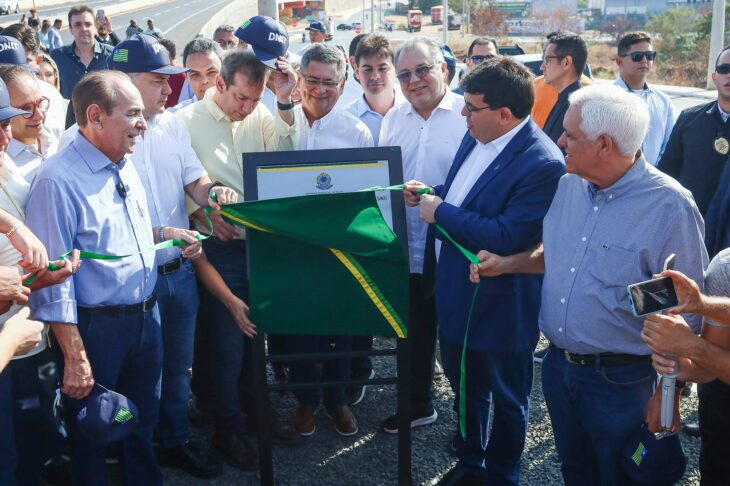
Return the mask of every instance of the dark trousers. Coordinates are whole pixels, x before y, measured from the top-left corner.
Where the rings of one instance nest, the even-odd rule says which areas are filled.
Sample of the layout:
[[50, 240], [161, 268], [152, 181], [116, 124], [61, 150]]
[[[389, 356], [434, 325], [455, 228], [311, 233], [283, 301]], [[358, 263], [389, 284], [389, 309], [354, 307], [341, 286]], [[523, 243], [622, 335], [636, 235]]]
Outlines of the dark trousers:
[[432, 384], [434, 377], [435, 358], [437, 335], [437, 327], [435, 301], [433, 294], [424, 288], [422, 274], [410, 274], [410, 294], [408, 324], [409, 336], [411, 343], [410, 375], [411, 379], [411, 409], [414, 417], [432, 413]]
[[[466, 474], [479, 477], [488, 485], [519, 485], [520, 459], [524, 447], [529, 417], [529, 397], [532, 384], [532, 351], [511, 353], [467, 351], [466, 364], [466, 437], [462, 439], [458, 433], [457, 446], [459, 465]], [[449, 343], [441, 337], [440, 343], [441, 355], [445, 373], [456, 396], [456, 411], [462, 398], [459, 394], [461, 376], [460, 369], [463, 346]], [[490, 413], [493, 409], [493, 419], [490, 425]]]
[[[213, 395], [215, 406], [216, 433], [226, 435], [234, 433], [239, 422], [241, 403], [239, 390], [245, 353], [245, 336], [224, 304], [216, 298], [210, 298], [207, 303], [211, 343], [213, 378]], [[248, 288], [245, 240], [237, 240], [222, 242], [213, 237], [203, 242], [208, 260], [216, 269], [233, 294], [244, 301], [248, 302]]]
[[[130, 399], [137, 406], [139, 413], [139, 422], [135, 431], [122, 442], [122, 475], [126, 485], [162, 485], [162, 479], [152, 447], [152, 435], [158, 419], [162, 360], [162, 336], [157, 306], [153, 310], [145, 313], [92, 315], [79, 307], [78, 314], [78, 329], [85, 347], [95, 381], [107, 388], [118, 392]], [[102, 486], [107, 484], [105, 458], [106, 444], [86, 438], [79, 433], [73, 432], [71, 461], [76, 483], [81, 486]], [[70, 417], [76, 417], [81, 402], [70, 400]]]
[[155, 289], [161, 320], [163, 343], [163, 363], [160, 410], [158, 433], [161, 443], [166, 447], [174, 447], [182, 445], [188, 440], [190, 434], [188, 416], [188, 406], [191, 376], [190, 371], [192, 366], [196, 321], [199, 302], [199, 297], [193, 264], [189, 261], [185, 261], [178, 270], [164, 276], [159, 274]]
[[566, 486], [622, 486], [634, 484], [621, 471], [619, 460], [623, 448], [630, 435], [634, 433], [645, 420], [648, 402], [652, 394], [656, 374], [649, 362], [608, 367], [597, 366], [583, 366], [567, 362], [563, 353], [551, 345], [542, 365], [542, 387], [553, 429], [563, 477]]
[[730, 463], [727, 452], [730, 439], [730, 386], [718, 380], [698, 386], [699, 408], [699, 417], [701, 440], [701, 447], [699, 465], [701, 479], [699, 483], [703, 486], [726, 486], [730, 481]]
[[[321, 376], [319, 372], [317, 360], [304, 360], [292, 361], [290, 365], [290, 383], [314, 383], [320, 381], [334, 381], [350, 379], [350, 359], [326, 359], [321, 361], [322, 365]], [[286, 349], [286, 354], [301, 353], [325, 353], [334, 351], [341, 352], [351, 350], [352, 336], [330, 336], [288, 335], [284, 341]], [[296, 391], [295, 394], [301, 405], [312, 408], [317, 408], [322, 400], [327, 410], [334, 410], [347, 404], [347, 396], [344, 387], [328, 387], [323, 389], [312, 388]]]
[[[372, 361], [370, 357], [366, 356], [367, 357], [359, 357], [351, 359], [351, 374], [352, 378], [366, 378], [371, 374], [372, 368]], [[371, 351], [373, 348], [373, 336], [354, 336], [352, 339], [352, 351]]]
[[49, 348], [35, 355], [11, 361], [0, 375], [0, 446], [0, 485], [35, 485], [39, 483], [43, 465], [48, 459], [62, 452], [65, 442], [55, 417], [53, 400], [58, 378], [56, 367], [55, 353]]

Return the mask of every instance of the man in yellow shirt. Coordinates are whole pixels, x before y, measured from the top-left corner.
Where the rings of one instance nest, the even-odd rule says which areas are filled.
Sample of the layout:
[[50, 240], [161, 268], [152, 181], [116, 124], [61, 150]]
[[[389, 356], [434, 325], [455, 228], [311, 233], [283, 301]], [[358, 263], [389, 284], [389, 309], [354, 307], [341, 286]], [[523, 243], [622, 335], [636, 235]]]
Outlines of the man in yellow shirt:
[[[189, 128], [193, 148], [212, 179], [232, 188], [241, 195], [244, 195], [242, 153], [263, 151], [292, 150], [296, 147], [297, 135], [291, 94], [296, 85], [296, 75], [289, 63], [282, 56], [276, 61], [277, 71], [273, 73], [279, 107], [275, 117], [260, 102], [271, 70], [250, 51], [233, 50], [224, 57], [220, 74], [216, 78], [215, 87], [208, 90], [202, 100], [179, 110], [176, 114]], [[215, 405], [215, 419], [213, 447], [218, 450], [231, 462], [243, 470], [254, 470], [258, 468], [257, 454], [241, 438], [239, 383], [244, 357], [244, 335], [228, 309], [216, 299], [210, 299], [207, 327], [210, 333], [213, 373], [212, 388]], [[204, 246], [208, 259], [234, 294], [245, 302], [248, 292], [245, 246], [242, 231], [214, 216], [215, 237], [207, 240]], [[207, 230], [202, 210], [191, 204], [188, 212], [193, 212], [199, 228]]]

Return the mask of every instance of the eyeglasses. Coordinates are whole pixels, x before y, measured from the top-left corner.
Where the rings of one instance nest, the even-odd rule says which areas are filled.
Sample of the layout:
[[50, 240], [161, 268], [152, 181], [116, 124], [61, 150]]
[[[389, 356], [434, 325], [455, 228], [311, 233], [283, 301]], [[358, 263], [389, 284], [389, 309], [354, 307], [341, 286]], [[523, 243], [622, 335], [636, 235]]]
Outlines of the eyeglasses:
[[417, 67], [414, 71], [403, 71], [399, 72], [396, 76], [400, 83], [405, 83], [410, 81], [414, 74], [416, 78], [421, 79], [426, 76], [435, 65], [436, 64], [431, 64]]
[[465, 107], [470, 114], [484, 110], [488, 109], [490, 110], [493, 109], [489, 106], [480, 107], [476, 107], [467, 101], [465, 99]]
[[472, 62], [475, 66], [476, 65], [480, 64], [486, 60], [491, 59], [495, 57], [494, 55], [473, 55], [468, 58], [472, 61]]
[[36, 102], [27, 104], [19, 108], [30, 113], [26, 114], [22, 114], [23, 117], [29, 119], [35, 114], [36, 110], [44, 115], [48, 111], [50, 104], [50, 102], [48, 98], [43, 97]]
[[641, 62], [644, 57], [649, 61], [653, 61], [656, 57], [656, 51], [634, 51], [636, 52], [631, 52], [624, 55], [621, 57], [630, 57], [632, 61], [637, 62]]
[[546, 64], [552, 59], [556, 59], [561, 60], [565, 58], [567, 56], [544, 56], [543, 59], [543, 63], [547, 63]]
[[724, 75], [726, 74], [730, 74], [730, 64], [725, 63], [727, 64], [721, 64], [716, 66], [714, 71], [718, 74]]
[[308, 76], [303, 76], [304, 81], [307, 86], [312, 88], [317, 87], [321, 85], [326, 89], [331, 89], [329, 90], [335, 89], [339, 86], [340, 82], [339, 80], [326, 79], [324, 80]]

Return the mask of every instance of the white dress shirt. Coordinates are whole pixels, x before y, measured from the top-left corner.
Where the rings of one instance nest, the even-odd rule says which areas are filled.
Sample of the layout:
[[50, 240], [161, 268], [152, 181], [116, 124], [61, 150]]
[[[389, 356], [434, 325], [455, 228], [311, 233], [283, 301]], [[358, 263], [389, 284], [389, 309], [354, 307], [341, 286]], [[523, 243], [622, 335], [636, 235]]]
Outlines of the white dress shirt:
[[641, 98], [645, 102], [650, 114], [650, 122], [648, 130], [642, 144], [642, 152], [646, 161], [652, 165], [656, 166], [662, 155], [670, 137], [673, 128], [677, 118], [672, 101], [666, 94], [646, 83], [643, 89], [639, 90], [630, 89], [623, 80], [620, 75], [614, 84], [635, 94]]
[[49, 99], [49, 108], [45, 115], [43, 131], [41, 135], [41, 142], [44, 153], [49, 153], [49, 148], [57, 143], [65, 129], [66, 118], [66, 114], [68, 107], [68, 102], [64, 99], [59, 91], [55, 87], [44, 81], [38, 80], [42, 96]]
[[[153, 228], [163, 226], [189, 229], [189, 223], [184, 188], [207, 174], [191, 145], [191, 139], [186, 125], [172, 113], [164, 112], [147, 121], [147, 128], [135, 145], [135, 151], [130, 155], [146, 191], [148, 208]], [[157, 266], [181, 256], [181, 248], [172, 248], [156, 252]]]
[[[379, 141], [380, 131], [384, 115], [372, 110], [365, 98], [365, 93], [344, 108], [346, 111], [361, 120], [369, 129], [373, 138], [375, 146], [379, 146]], [[394, 103], [391, 109], [406, 101], [399, 87], [394, 90], [395, 96]]]
[[301, 105], [294, 107], [294, 113], [299, 133], [298, 150], [308, 150], [342, 148], [353, 148], [374, 147], [373, 139], [367, 126], [354, 116], [335, 106], [328, 114], [314, 122], [311, 127]]
[[[467, 129], [465, 118], [460, 114], [465, 102], [462, 97], [449, 90], [427, 120], [423, 119], [410, 103], [404, 103], [390, 110], [382, 121], [379, 146], [401, 146], [404, 181], [417, 180], [429, 185], [439, 185], [444, 183], [454, 157]], [[418, 207], [406, 207], [409, 247], [410, 273], [423, 273], [425, 243], [428, 225], [420, 219]]]
[[[514, 128], [505, 134], [494, 140], [488, 143], [483, 143], [478, 141], [457, 172], [446, 196], [443, 201], [459, 208], [477, 181], [504, 149], [514, 137], [529, 121], [530, 117], [528, 116]], [[435, 250], [437, 261], [440, 254], [441, 244], [440, 240], [436, 238], [435, 245]]]

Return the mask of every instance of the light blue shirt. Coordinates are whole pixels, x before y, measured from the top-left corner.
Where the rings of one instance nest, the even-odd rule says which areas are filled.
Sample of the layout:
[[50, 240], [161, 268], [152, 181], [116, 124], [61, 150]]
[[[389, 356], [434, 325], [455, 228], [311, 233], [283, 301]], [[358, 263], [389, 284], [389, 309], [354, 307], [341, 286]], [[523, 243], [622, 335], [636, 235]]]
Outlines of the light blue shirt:
[[643, 90], [633, 90], [629, 88], [620, 76], [614, 84], [633, 93], [642, 98], [645, 102], [648, 108], [650, 116], [650, 125], [642, 145], [642, 152], [647, 162], [654, 166], [659, 162], [667, 144], [677, 118], [672, 101], [668, 96], [661, 91], [646, 84]]
[[64, 46], [64, 43], [60, 34], [55, 27], [51, 27], [48, 32], [49, 51], [59, 48]]
[[[384, 116], [377, 112], [372, 110], [366, 100], [364, 93], [360, 97], [352, 102], [343, 109], [358, 118], [368, 127], [372, 135], [375, 146], [378, 146], [381, 127]], [[395, 90], [395, 97], [393, 107], [397, 106], [406, 100], [399, 90]]]
[[[539, 325], [546, 337], [557, 347], [579, 354], [610, 352], [649, 356], [650, 351], [640, 336], [644, 319], [634, 317], [627, 291], [627, 285], [650, 279], [662, 271], [665, 259], [672, 253], [676, 254], [675, 268], [699, 283], [703, 281], [703, 272], [709, 262], [704, 243], [704, 223], [690, 193], [674, 180], [642, 160], [638, 160], [626, 174], [610, 187], [600, 190], [577, 175], [567, 174], [561, 179], [555, 196], [543, 223], [545, 267]], [[684, 316], [695, 331], [699, 332], [701, 321], [697, 315]]]
[[[117, 255], [136, 254], [119, 260], [86, 260], [75, 275], [61, 284], [34, 291], [30, 303], [35, 312], [35, 318], [47, 322], [77, 323], [77, 306], [90, 307], [138, 304], [152, 295], [156, 281], [155, 253], [147, 250], [153, 245], [152, 228], [143, 185], [133, 163], [125, 160], [114, 164], [79, 132], [71, 144], [42, 165], [33, 183], [26, 210], [26, 224], [46, 247], [50, 258], [54, 259], [72, 249]], [[120, 182], [126, 186], [126, 197], [122, 198], [117, 189]]]

